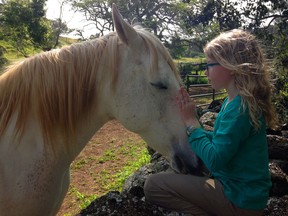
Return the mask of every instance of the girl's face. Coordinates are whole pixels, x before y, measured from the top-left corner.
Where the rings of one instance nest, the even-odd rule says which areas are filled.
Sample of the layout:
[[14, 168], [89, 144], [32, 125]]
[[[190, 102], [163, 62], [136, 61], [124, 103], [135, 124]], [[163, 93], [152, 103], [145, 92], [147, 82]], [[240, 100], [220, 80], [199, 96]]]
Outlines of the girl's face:
[[228, 89], [230, 85], [234, 83], [234, 77], [232, 74], [231, 70], [225, 68], [219, 64], [214, 60], [208, 59], [207, 57], [207, 68], [205, 72], [205, 74], [208, 78], [209, 82], [212, 86], [213, 89], [217, 90]]

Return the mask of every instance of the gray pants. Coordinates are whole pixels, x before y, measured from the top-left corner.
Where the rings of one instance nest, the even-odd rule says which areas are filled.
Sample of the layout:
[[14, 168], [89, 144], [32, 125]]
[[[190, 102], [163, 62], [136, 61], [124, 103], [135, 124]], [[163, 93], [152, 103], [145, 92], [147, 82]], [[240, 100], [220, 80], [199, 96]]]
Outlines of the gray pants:
[[214, 215], [225, 216], [259, 216], [263, 214], [263, 211], [252, 211], [240, 209], [236, 207], [225, 197], [221, 183], [217, 180], [205, 177], [200, 177], [166, 172], [164, 173], [160, 173], [149, 176], [144, 185], [144, 189], [146, 200], [152, 203], [167, 209], [199, 216], [210, 216]]

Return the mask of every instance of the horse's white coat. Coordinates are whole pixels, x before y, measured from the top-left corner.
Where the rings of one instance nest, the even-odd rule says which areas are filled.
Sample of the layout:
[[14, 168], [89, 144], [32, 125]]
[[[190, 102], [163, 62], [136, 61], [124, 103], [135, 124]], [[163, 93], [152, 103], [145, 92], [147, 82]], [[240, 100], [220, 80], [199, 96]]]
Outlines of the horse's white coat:
[[115, 90], [111, 89], [110, 80], [101, 80], [106, 84], [102, 84], [101, 94], [99, 94], [97, 107], [91, 115], [77, 126], [77, 141], [68, 151], [63, 142], [60, 131], [55, 140], [58, 152], [45, 148], [41, 127], [33, 110], [27, 114], [27, 121], [21, 139], [14, 136], [17, 113], [13, 113], [7, 128], [0, 138], [0, 216], [36, 216], [55, 215], [59, 209], [69, 187], [69, 167], [71, 163], [98, 129], [106, 122], [115, 118], [128, 129], [142, 136], [145, 141], [153, 148], [168, 157], [172, 154], [172, 145], [186, 141], [185, 127], [177, 112], [174, 98], [180, 85], [179, 80], [175, 75], [165, 59], [159, 54], [159, 73], [150, 73], [150, 59], [142, 39], [131, 26], [124, 21], [114, 5], [113, 8], [113, 17], [117, 33], [123, 43], [119, 45], [120, 60], [119, 61], [117, 86]]

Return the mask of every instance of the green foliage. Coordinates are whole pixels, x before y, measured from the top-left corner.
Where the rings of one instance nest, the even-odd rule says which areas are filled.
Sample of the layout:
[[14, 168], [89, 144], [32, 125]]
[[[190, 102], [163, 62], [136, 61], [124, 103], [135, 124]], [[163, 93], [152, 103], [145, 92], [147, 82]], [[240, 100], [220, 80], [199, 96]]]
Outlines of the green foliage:
[[8, 41], [0, 40], [0, 46], [2, 46], [4, 48], [5, 52], [4, 51], [4, 56], [7, 60], [8, 61], [4, 64], [8, 64], [14, 62], [14, 61], [22, 58], [28, 55], [29, 56], [34, 55], [40, 52], [41, 50], [34, 47], [35, 46], [30, 45], [26, 47], [25, 46], [26, 55], [23, 55], [23, 53], [18, 51], [13, 45], [14, 44], [10, 41]]
[[[68, 28], [65, 22], [63, 22], [60, 18], [55, 20], [50, 20], [50, 23], [52, 30], [51, 34], [49, 39], [51, 40], [51, 44], [53, 44], [53, 48], [57, 48], [55, 47], [60, 46], [60, 48], [63, 44], [61, 42], [61, 38], [60, 34], [63, 33], [67, 33], [73, 30], [68, 29]], [[64, 45], [67, 44], [72, 44], [68, 41], [71, 39], [67, 38], [66, 37], [66, 41], [64, 41]]]
[[[107, 185], [107, 189], [110, 190], [117, 190], [121, 191], [124, 183], [125, 183], [126, 179], [138, 169], [148, 163], [149, 163], [150, 159], [150, 156], [146, 147], [145, 149], [141, 151], [137, 158], [136, 157], [134, 161], [128, 161], [126, 165], [122, 168], [122, 170], [113, 176], [113, 179], [115, 179], [111, 184]], [[130, 154], [133, 154], [133, 151], [129, 151]]]
[[15, 49], [26, 57], [28, 54], [27, 47], [32, 46], [46, 50], [51, 49], [50, 38], [51, 33], [51, 29], [50, 25], [48, 21], [45, 17], [45, 13], [44, 8], [45, 0], [8, 0], [3, 3], [0, 19], [0, 39], [8, 41]]
[[166, 41], [165, 46], [168, 48], [171, 55], [174, 59], [178, 59], [182, 57], [185, 51], [186, 50], [184, 45], [182, 41], [179, 37], [175, 36], [174, 38], [173, 36], [170, 43], [167, 43]]
[[283, 49], [280, 55], [275, 58], [275, 62], [274, 66], [275, 70], [275, 74], [274, 75], [276, 79], [275, 88], [276, 92], [274, 95], [274, 102], [276, 106], [277, 112], [282, 123], [287, 123], [288, 121], [288, 109], [287, 111], [288, 103], [288, 42], [284, 39], [281, 49]]
[[[4, 65], [7, 64], [8, 64], [14, 61], [22, 58], [25, 57], [25, 56], [14, 47], [11, 42], [2, 40], [0, 40], [0, 47], [2, 47], [3, 61]], [[70, 45], [74, 43], [78, 42], [78, 40], [70, 38], [63, 37], [59, 37], [59, 45], [62, 46]], [[36, 48], [32, 45], [28, 45], [30, 46], [25, 47], [26, 55], [31, 56], [36, 54], [42, 51], [41, 49], [37, 48]], [[1, 52], [0, 51], [0, 56], [1, 56]]]
[[[265, 1], [258, 0], [254, 2], [249, 2], [245, 10], [245, 14], [249, 14], [251, 21], [247, 24], [246, 28], [251, 29], [257, 37], [263, 41], [267, 48], [267, 57], [274, 61], [273, 62], [272, 67], [274, 71], [273, 78], [276, 80], [275, 85], [275, 92], [273, 100], [276, 106], [277, 112], [282, 123], [288, 122], [288, 113], [287, 109], [288, 105], [288, 90], [287, 86], [288, 78], [288, 11], [288, 5], [287, 1], [283, 0]], [[268, 23], [267, 21], [268, 17], [270, 19]]]
[[201, 58], [201, 62], [196, 62], [194, 59], [194, 62], [179, 62], [177, 65], [178, 71], [180, 72], [181, 76], [192, 75], [192, 74], [197, 75], [201, 74], [204, 70], [205, 72], [206, 63], [205, 63], [206, 61], [203, 63]]
[[185, 63], [183, 64], [188, 63], [192, 63], [197, 64], [201, 63], [206, 62], [206, 59], [203, 53], [201, 54], [200, 55], [200, 56], [195, 58], [194, 56], [194, 58], [190, 57], [182, 57], [179, 59], [177, 59], [176, 63], [178, 64]]
[[79, 203], [79, 209], [83, 209], [87, 207], [91, 202], [97, 198], [97, 196], [95, 195], [86, 195], [77, 190], [75, 187], [71, 187], [70, 192], [71, 193], [76, 197], [77, 197], [77, 199]]
[[207, 77], [187, 77], [187, 83], [188, 85], [203, 84], [208, 84], [208, 80]]
[[6, 52], [5, 48], [0, 45], [0, 70], [3, 66], [4, 65], [8, 62], [7, 58], [4, 57], [4, 53]]

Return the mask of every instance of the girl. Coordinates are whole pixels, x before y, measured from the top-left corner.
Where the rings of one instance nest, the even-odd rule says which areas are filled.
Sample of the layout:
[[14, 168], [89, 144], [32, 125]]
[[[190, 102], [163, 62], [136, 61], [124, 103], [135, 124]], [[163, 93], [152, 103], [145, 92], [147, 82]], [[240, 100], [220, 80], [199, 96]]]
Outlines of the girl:
[[271, 89], [267, 65], [263, 52], [254, 36], [242, 30], [233, 30], [221, 34], [206, 45], [204, 51], [207, 61], [207, 69], [205, 73], [213, 88], [217, 90], [226, 89], [228, 96], [225, 100], [219, 113], [212, 132], [205, 131], [201, 126], [195, 114], [195, 105], [184, 88], [180, 89], [176, 99], [182, 117], [187, 127], [189, 145], [193, 150], [203, 161], [213, 177], [203, 177], [171, 173], [162, 173], [151, 175], [146, 181], [144, 188], [146, 199], [155, 204], [173, 210], [196, 215], [232, 215], [251, 216], [262, 215], [268, 199], [271, 182], [268, 166], [268, 148], [266, 138], [266, 127], [275, 128], [277, 124], [274, 110], [271, 104]]

